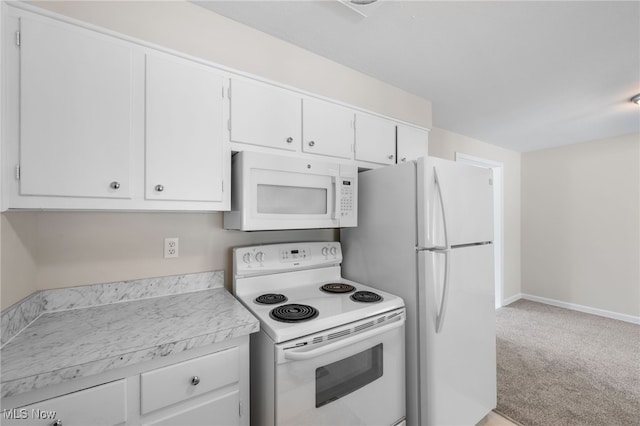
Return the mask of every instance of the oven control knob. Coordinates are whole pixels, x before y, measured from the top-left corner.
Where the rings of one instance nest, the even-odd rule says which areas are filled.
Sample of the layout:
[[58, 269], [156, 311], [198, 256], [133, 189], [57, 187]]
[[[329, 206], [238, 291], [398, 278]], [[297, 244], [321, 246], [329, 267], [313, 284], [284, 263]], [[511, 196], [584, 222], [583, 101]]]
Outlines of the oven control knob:
[[242, 258], [243, 260], [246, 264], [250, 264], [251, 262], [251, 254], [249, 253], [245, 253]]
[[331, 247], [330, 252], [332, 256], [336, 256], [337, 252], [337, 248], [334, 246], [335, 247]]
[[261, 264], [264, 260], [264, 252], [257, 252], [255, 256], [256, 261], [260, 262]]
[[322, 255], [326, 257], [327, 256], [329, 251], [328, 247], [324, 246], [326, 247], [323, 247], [321, 251]]

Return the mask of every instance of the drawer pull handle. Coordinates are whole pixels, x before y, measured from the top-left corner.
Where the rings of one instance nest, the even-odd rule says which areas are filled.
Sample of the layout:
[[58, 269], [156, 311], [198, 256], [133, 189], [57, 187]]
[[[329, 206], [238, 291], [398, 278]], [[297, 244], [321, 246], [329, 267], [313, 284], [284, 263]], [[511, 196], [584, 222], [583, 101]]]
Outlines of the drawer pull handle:
[[[120, 188], [120, 183], [116, 181], [112, 181], [114, 182], [111, 182], [110, 186], [112, 189], [116, 189], [116, 190]], [[57, 425], [53, 424], [55, 425], [53, 426], [59, 426]]]
[[288, 137], [286, 140], [287, 143], [291, 143], [293, 142], [293, 138], [292, 137]]
[[63, 426], [63, 422], [59, 419], [55, 420], [51, 425], [52, 426]]
[[315, 145], [315, 141], [309, 141], [308, 145], [312, 147]]
[[195, 386], [199, 384], [200, 382], [200, 378], [197, 376], [193, 376], [191, 380], [191, 384]]
[[155, 190], [158, 192], [162, 192], [164, 190], [164, 186], [159, 184], [155, 186]]

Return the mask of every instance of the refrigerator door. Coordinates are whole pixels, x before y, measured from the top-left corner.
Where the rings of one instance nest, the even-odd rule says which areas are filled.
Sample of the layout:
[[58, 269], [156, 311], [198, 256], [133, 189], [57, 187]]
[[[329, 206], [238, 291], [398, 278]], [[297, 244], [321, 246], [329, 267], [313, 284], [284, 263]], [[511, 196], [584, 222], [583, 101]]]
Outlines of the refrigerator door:
[[[434, 426], [459, 425], [475, 425], [496, 406], [496, 354], [493, 273], [493, 244], [462, 247], [443, 252], [419, 251], [419, 307], [418, 311], [419, 343], [421, 424]], [[445, 259], [448, 255], [448, 288], [444, 306], [441, 305], [445, 271]], [[443, 312], [440, 331], [436, 332], [437, 316]]]
[[493, 241], [493, 191], [491, 170], [431, 157], [422, 157], [418, 161], [418, 246], [425, 248], [441, 247], [445, 248], [457, 245]]

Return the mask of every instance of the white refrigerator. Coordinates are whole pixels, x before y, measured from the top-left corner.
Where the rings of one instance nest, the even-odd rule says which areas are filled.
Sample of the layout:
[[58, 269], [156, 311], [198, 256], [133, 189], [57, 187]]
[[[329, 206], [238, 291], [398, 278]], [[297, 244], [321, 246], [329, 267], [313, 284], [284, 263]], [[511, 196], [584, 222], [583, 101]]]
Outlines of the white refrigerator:
[[493, 202], [492, 174], [490, 170], [430, 157], [413, 162], [366, 171], [359, 174], [358, 227], [340, 230], [343, 255], [342, 272], [345, 277], [401, 296], [405, 302], [407, 315], [406, 334], [406, 389], [408, 426], [473, 426], [496, 406], [496, 357], [494, 289]]

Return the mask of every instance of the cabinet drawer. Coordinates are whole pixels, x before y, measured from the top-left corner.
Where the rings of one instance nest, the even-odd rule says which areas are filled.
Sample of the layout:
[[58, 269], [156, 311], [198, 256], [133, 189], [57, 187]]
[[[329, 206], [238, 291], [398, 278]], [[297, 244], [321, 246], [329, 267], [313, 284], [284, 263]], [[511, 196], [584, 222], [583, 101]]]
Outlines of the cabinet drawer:
[[222, 387], [239, 381], [239, 348], [231, 348], [217, 353], [166, 367], [154, 370], [141, 374], [141, 412], [144, 414]]
[[171, 413], [168, 417], [155, 421], [149, 423], [143, 422], [143, 426], [173, 426], [178, 425], [201, 426], [235, 426], [239, 424], [239, 395], [238, 391], [234, 391], [199, 405], [175, 412]]
[[124, 424], [126, 417], [126, 389], [124, 379], [114, 382], [90, 388], [47, 400], [13, 410], [9, 407], [3, 407], [2, 425], [51, 425], [57, 420], [61, 421], [64, 426], [84, 426], [88, 425], [103, 426]]

